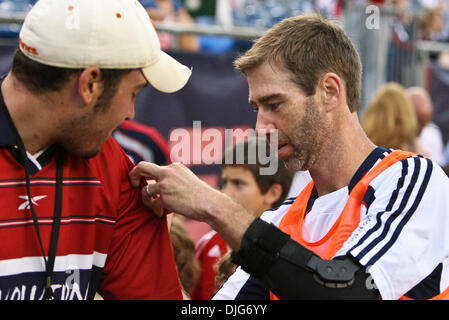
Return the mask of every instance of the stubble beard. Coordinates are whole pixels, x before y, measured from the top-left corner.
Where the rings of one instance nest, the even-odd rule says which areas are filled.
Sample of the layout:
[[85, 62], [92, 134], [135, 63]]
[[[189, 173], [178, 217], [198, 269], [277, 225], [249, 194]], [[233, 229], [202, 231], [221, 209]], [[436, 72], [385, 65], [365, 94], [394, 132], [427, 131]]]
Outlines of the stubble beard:
[[86, 132], [82, 132], [82, 129], [80, 133], [76, 135], [69, 133], [69, 137], [68, 137], [59, 143], [64, 149], [67, 152], [74, 156], [83, 158], [88, 159], [93, 157], [97, 155], [101, 150], [101, 145], [98, 145], [87, 147], [89, 140], [91, 140], [93, 135]]
[[322, 150], [328, 135], [327, 133], [327, 129], [323, 123], [321, 116], [312, 98], [309, 98], [306, 103], [306, 110], [304, 115], [299, 123], [296, 127], [293, 136], [290, 140], [291, 145], [293, 149], [293, 153], [288, 159], [284, 160], [285, 166], [291, 171], [305, 171], [310, 169], [316, 162]]
[[96, 117], [100, 117], [103, 110], [99, 109], [97, 104], [91, 113], [84, 115], [77, 119], [72, 119], [70, 123], [59, 130], [64, 133], [64, 137], [59, 143], [64, 149], [64, 150], [72, 155], [86, 159], [93, 158], [101, 151], [103, 143], [109, 138], [109, 136], [103, 141], [100, 142], [96, 145], [89, 147], [86, 146], [96, 137], [107, 136], [103, 132], [99, 130], [93, 133], [92, 129], [95, 125], [94, 121]]

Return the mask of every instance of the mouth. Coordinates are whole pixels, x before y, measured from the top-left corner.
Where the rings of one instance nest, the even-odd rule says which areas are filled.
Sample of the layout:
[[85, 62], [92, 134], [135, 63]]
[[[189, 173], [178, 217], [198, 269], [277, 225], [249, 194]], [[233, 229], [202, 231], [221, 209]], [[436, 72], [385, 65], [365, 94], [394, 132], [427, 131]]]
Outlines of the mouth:
[[291, 149], [289, 144], [287, 143], [280, 143], [278, 147], [278, 158], [282, 160], [287, 159], [291, 153]]
[[278, 150], [279, 150], [287, 146], [289, 144], [285, 143], [279, 143], [278, 146]]

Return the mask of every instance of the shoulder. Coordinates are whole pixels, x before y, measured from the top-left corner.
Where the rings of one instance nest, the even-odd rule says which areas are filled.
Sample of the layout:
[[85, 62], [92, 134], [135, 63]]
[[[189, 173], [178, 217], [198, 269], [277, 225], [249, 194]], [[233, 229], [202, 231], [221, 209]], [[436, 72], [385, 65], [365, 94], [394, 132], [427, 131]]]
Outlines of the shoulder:
[[[396, 163], [380, 174], [371, 184], [375, 190], [375, 199], [362, 219], [359, 226], [345, 243], [340, 253], [345, 252], [349, 253], [363, 265], [372, 267], [370, 271], [384, 299], [398, 298], [432, 273], [436, 266], [443, 262], [449, 254], [449, 235], [446, 231], [449, 227], [449, 198], [446, 193], [449, 188], [449, 180], [441, 168], [434, 161], [418, 156], [413, 156]], [[406, 265], [407, 272], [403, 272]]]
[[389, 217], [386, 221], [401, 221], [397, 218], [405, 219], [403, 223], [406, 224], [410, 219], [415, 220], [424, 218], [424, 223], [429, 224], [431, 220], [432, 222], [446, 220], [447, 213], [449, 209], [449, 198], [446, 191], [449, 190], [449, 179], [440, 166], [431, 160], [420, 156], [413, 156], [396, 163], [383, 172], [375, 179], [370, 184], [374, 191], [374, 200], [368, 210], [367, 215], [371, 215], [378, 220], [381, 214], [384, 218]]
[[[398, 162], [387, 169], [370, 183], [374, 190], [374, 200], [369, 207], [366, 213], [362, 215], [359, 227], [344, 246], [350, 246], [353, 253], [357, 252], [357, 258], [368, 257], [366, 253], [370, 251], [379, 257], [389, 249], [393, 244], [398, 243], [396, 239], [403, 239], [404, 243], [410, 242], [410, 239], [421, 239], [419, 243], [423, 244], [435, 237], [437, 230], [449, 227], [449, 198], [446, 193], [449, 188], [449, 180], [441, 168], [431, 160], [418, 156], [413, 156]], [[377, 258], [367, 259], [363, 264], [372, 264]], [[370, 250], [376, 247], [383, 249]]]
[[290, 197], [285, 200], [284, 201], [279, 207], [270, 209], [266, 211], [262, 214], [260, 218], [265, 221], [265, 222], [274, 224], [274, 225], [278, 226], [284, 215], [286, 214], [290, 207], [293, 203], [295, 201], [296, 197]]
[[124, 151], [120, 145], [111, 137], [103, 143], [101, 151], [94, 157], [88, 160], [98, 165], [102, 166], [102, 169], [108, 171], [123, 171], [123, 169], [130, 170], [134, 165]]
[[370, 185], [374, 188], [377, 199], [388, 198], [394, 193], [398, 195], [402, 193], [409, 198], [432, 198], [440, 196], [448, 191], [449, 184], [449, 180], [447, 176], [437, 163], [429, 159], [417, 155], [402, 160], [396, 163], [387, 169], [372, 181]]
[[93, 159], [100, 157], [98, 158], [108, 157], [112, 155], [116, 155], [117, 151], [121, 154], [125, 155], [122, 148], [121, 147], [112, 137], [109, 137], [103, 144], [101, 150]]
[[140, 193], [140, 189], [134, 189], [131, 185], [129, 178], [129, 172], [134, 166], [134, 165], [126, 154], [113, 138], [109, 138], [102, 146], [102, 149], [95, 157], [85, 160], [85, 162], [88, 171], [94, 173], [97, 178], [101, 181], [106, 195], [110, 196], [114, 199], [121, 199], [128, 195], [136, 193]]

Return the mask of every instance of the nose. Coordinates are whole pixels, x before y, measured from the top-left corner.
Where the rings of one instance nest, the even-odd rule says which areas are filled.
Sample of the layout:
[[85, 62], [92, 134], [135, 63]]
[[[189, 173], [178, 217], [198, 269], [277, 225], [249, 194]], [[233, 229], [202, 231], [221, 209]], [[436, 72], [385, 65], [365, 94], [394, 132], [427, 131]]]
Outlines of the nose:
[[133, 120], [135, 116], [135, 107], [134, 103], [132, 103], [130, 108], [128, 110], [126, 120]]
[[270, 132], [271, 131], [275, 129], [275, 125], [274, 124], [268, 116], [266, 112], [264, 112], [261, 107], [257, 113], [256, 126], [256, 135], [269, 136]]

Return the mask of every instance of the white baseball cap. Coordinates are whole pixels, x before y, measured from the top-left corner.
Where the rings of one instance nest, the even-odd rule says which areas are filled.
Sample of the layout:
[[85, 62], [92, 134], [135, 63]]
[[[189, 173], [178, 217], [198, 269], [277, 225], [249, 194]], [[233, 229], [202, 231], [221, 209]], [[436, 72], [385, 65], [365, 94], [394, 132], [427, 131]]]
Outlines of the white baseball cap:
[[137, 0], [40, 0], [35, 4], [26, 17], [19, 36], [21, 50], [28, 58], [43, 64], [57, 67], [70, 68], [84, 68], [90, 66], [96, 66], [107, 69], [141, 69], [145, 77], [152, 86], [163, 92], [174, 92], [182, 88], [187, 82], [191, 74], [191, 70], [161, 50], [158, 36], [147, 12]]

